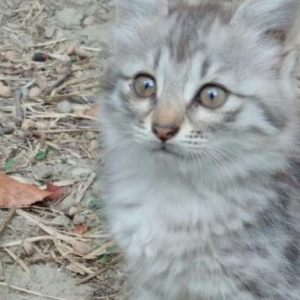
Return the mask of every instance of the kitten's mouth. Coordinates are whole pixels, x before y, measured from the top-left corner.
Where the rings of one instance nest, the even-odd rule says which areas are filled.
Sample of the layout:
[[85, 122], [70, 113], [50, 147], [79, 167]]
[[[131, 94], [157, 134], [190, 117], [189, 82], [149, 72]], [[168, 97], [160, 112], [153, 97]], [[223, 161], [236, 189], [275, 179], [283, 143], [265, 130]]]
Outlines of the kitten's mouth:
[[164, 142], [162, 143], [157, 147], [151, 150], [156, 153], [161, 153], [167, 155], [179, 156], [180, 155], [176, 152], [174, 150], [172, 146]]

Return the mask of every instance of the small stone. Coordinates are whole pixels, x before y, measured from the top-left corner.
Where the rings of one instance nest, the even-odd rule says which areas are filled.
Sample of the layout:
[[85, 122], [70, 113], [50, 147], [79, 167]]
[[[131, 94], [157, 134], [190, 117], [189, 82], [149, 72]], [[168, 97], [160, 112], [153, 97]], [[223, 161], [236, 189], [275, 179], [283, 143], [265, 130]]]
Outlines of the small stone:
[[70, 56], [74, 54], [76, 48], [75, 44], [70, 44], [67, 48], [65, 52], [68, 56]]
[[10, 87], [11, 86], [8, 86], [0, 85], [0, 97], [6, 98], [10, 98], [12, 95], [12, 91]]
[[8, 61], [13, 61], [15, 58], [15, 52], [13, 51], [8, 51], [4, 54], [4, 58]]
[[94, 139], [92, 140], [91, 141], [89, 147], [89, 151], [92, 152], [96, 151], [98, 150], [100, 145], [99, 146], [99, 141], [95, 139]]
[[27, 240], [24, 240], [22, 244], [23, 250], [25, 255], [28, 257], [32, 256], [34, 252], [34, 247], [33, 243]]
[[60, 102], [57, 106], [56, 110], [58, 111], [56, 112], [63, 113], [71, 113], [73, 111], [72, 106], [68, 101], [64, 101]]
[[90, 53], [85, 50], [81, 48], [76, 48], [75, 51], [76, 55], [77, 55], [82, 59], [88, 58], [91, 57], [91, 53]]
[[45, 27], [44, 30], [44, 34], [47, 39], [52, 39], [56, 31], [56, 28], [52, 27]]
[[40, 97], [42, 93], [42, 90], [38, 87], [34, 87], [32, 88], [31, 88], [28, 94], [29, 99], [34, 100]]
[[89, 16], [88, 16], [83, 20], [82, 25], [85, 26], [89, 26], [94, 24], [95, 22], [95, 17], [91, 15]]
[[68, 196], [59, 204], [59, 208], [60, 210], [66, 212], [64, 213], [68, 213], [68, 212], [70, 208], [70, 207], [74, 206], [75, 199], [74, 196], [68, 195], [70, 196]]
[[13, 133], [14, 132], [14, 128], [9, 126], [3, 126], [5, 127], [0, 127], [0, 134], [6, 134], [8, 135]]
[[74, 251], [78, 253], [79, 254], [84, 255], [88, 255], [91, 251], [91, 246], [86, 243], [76, 241], [75, 243], [74, 241], [73, 247]]
[[39, 75], [38, 77], [37, 75], [36, 82], [37, 86], [43, 91], [47, 89], [48, 85], [47, 81], [45, 77], [41, 75]]
[[86, 139], [91, 140], [95, 139], [95, 135], [94, 132], [90, 131], [86, 132], [85, 135]]
[[37, 121], [35, 124], [37, 128], [38, 129], [43, 130], [47, 130], [49, 127], [49, 122], [47, 121]]
[[75, 226], [81, 224], [85, 224], [86, 220], [86, 217], [85, 216], [80, 214], [77, 214], [74, 216], [73, 223]]
[[56, 217], [52, 220], [52, 224], [54, 225], [63, 226], [68, 226], [70, 223], [70, 219], [64, 215], [60, 215]]
[[77, 207], [73, 206], [72, 205], [69, 209], [69, 211], [68, 215], [71, 217], [76, 216], [74, 215], [78, 214], [79, 210]]
[[21, 130], [23, 131], [27, 131], [33, 128], [36, 128], [35, 122], [29, 119], [24, 119], [22, 122], [21, 126]]
[[32, 60], [38, 62], [43, 62], [47, 61], [48, 57], [49, 56], [45, 53], [41, 52], [37, 52], [33, 55]]

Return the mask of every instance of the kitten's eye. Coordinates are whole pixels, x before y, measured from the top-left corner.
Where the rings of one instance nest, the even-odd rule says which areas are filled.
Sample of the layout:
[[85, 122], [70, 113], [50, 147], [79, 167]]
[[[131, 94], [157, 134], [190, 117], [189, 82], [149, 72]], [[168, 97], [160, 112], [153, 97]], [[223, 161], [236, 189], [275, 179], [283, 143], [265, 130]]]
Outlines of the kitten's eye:
[[208, 108], [214, 109], [219, 107], [223, 105], [226, 102], [227, 98], [227, 91], [222, 88], [218, 86], [214, 85], [207, 85], [201, 89], [198, 99], [202, 105]]
[[144, 98], [148, 98], [152, 96], [156, 93], [156, 84], [155, 80], [151, 77], [146, 75], [140, 75], [136, 77], [133, 82], [133, 88], [135, 93], [140, 97]]

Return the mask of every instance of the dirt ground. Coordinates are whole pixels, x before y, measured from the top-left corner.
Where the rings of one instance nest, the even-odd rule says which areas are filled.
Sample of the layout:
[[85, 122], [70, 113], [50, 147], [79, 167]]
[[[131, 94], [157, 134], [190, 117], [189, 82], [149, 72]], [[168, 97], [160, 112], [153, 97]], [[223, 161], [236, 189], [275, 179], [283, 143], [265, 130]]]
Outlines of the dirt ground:
[[64, 193], [53, 200], [39, 203], [24, 209], [18, 209], [10, 219], [10, 209], [0, 209], [0, 300], [33, 300], [54, 299], [58, 300], [127, 299], [124, 290], [124, 275], [121, 270], [122, 255], [104, 229], [105, 212], [103, 212], [98, 181], [101, 177], [101, 164], [99, 160], [99, 140], [101, 136], [95, 115], [99, 107], [97, 103], [105, 61], [109, 54], [107, 46], [107, 24], [115, 17], [113, 8], [109, 0], [0, 0], [0, 172], [5, 172], [21, 181], [42, 186], [49, 182], [63, 188]]

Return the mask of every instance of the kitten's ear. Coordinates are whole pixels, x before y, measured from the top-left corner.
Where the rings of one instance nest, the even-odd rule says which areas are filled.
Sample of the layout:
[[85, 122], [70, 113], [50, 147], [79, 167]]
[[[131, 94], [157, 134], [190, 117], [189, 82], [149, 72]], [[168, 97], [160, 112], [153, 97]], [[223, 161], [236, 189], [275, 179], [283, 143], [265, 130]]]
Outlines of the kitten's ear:
[[168, 10], [168, 4], [167, 0], [115, 0], [114, 2], [116, 6], [117, 10], [117, 16], [119, 20], [125, 22], [133, 18], [150, 18], [159, 14], [163, 15], [167, 14]]
[[283, 42], [290, 34], [290, 32], [296, 20], [297, 13], [299, 6], [300, 0], [247, 0], [244, 4], [240, 6], [232, 20], [233, 22], [238, 21], [249, 22], [249, 26], [254, 26], [258, 33], [263, 34], [268, 34], [274, 37]]

